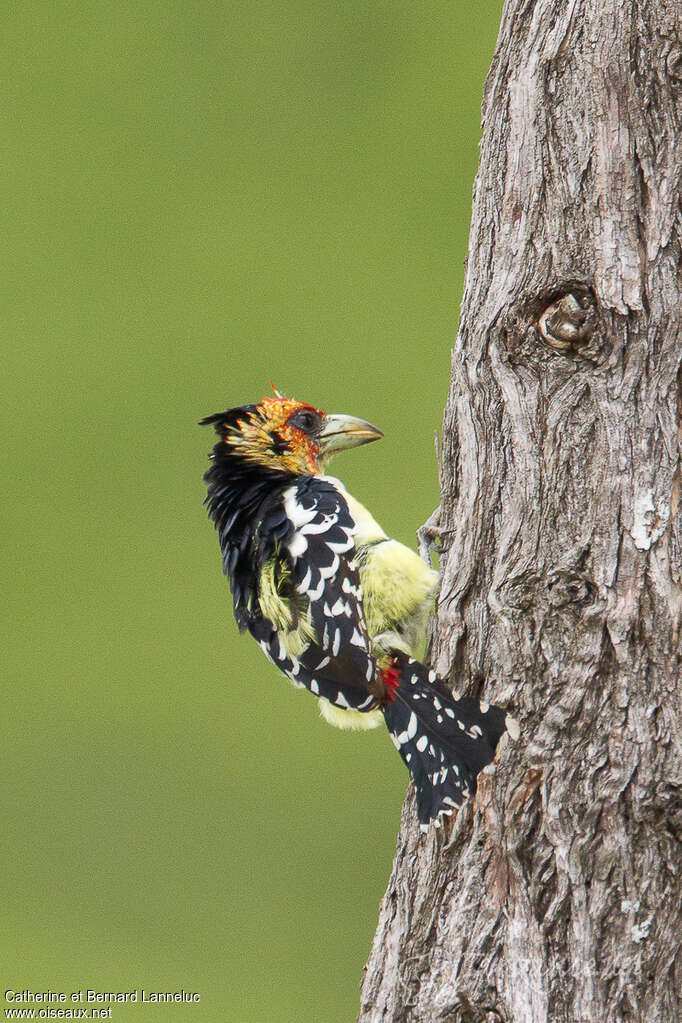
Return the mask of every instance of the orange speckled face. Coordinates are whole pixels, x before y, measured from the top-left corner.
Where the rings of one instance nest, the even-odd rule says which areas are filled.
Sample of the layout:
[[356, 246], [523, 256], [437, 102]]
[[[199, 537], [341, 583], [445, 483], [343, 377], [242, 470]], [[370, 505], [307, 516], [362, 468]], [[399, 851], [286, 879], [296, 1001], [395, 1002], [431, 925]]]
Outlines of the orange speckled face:
[[286, 397], [267, 397], [250, 413], [248, 418], [240, 421], [238, 428], [226, 436], [225, 441], [240, 455], [266, 467], [301, 474], [314, 474], [320, 470], [322, 455], [321, 449], [316, 440], [324, 419], [324, 413], [311, 406]]

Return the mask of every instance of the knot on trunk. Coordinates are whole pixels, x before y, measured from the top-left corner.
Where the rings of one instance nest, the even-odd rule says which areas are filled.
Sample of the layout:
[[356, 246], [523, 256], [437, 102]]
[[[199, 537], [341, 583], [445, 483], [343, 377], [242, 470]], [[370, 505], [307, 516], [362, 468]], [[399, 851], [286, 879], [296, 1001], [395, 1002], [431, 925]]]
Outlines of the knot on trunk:
[[544, 310], [539, 317], [537, 327], [540, 337], [555, 351], [565, 353], [584, 350], [593, 337], [597, 323], [597, 313], [594, 299], [590, 293], [572, 290], [554, 299]]
[[584, 574], [580, 572], [562, 569], [551, 572], [547, 581], [547, 594], [550, 607], [556, 609], [573, 607], [578, 610], [592, 604], [596, 597], [596, 588], [590, 579]]

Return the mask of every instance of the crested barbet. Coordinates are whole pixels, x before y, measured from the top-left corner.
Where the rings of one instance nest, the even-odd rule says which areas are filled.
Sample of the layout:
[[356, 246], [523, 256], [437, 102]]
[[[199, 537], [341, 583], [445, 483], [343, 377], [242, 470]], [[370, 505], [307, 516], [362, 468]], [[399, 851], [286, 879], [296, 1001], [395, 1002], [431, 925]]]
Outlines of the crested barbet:
[[383, 433], [361, 418], [327, 413], [274, 392], [274, 396], [206, 417], [200, 423], [213, 425], [218, 437], [206, 475], [208, 512], [218, 531], [224, 570], [229, 579], [238, 629], [250, 631], [267, 656], [295, 686], [308, 689], [318, 700], [323, 718], [340, 728], [373, 728], [384, 720], [395, 745], [414, 779], [419, 819], [423, 830], [449, 816], [475, 791], [477, 774], [493, 759], [500, 736], [515, 726], [500, 708], [466, 698], [456, 700], [446, 683], [416, 658], [438, 583], [438, 574], [406, 546], [388, 537], [366, 508], [350, 495], [339, 480], [323, 473], [330, 458], [338, 452], [377, 440]]

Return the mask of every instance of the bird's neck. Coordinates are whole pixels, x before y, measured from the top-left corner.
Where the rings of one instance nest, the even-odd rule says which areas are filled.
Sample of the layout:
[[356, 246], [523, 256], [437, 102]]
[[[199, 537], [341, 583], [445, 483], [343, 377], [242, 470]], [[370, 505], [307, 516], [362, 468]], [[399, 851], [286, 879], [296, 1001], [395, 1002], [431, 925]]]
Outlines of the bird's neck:
[[296, 478], [292, 473], [260, 467], [243, 459], [231, 458], [215, 459], [203, 478], [207, 486], [207, 496], [205, 501], [209, 514], [220, 534], [221, 546], [233, 535], [241, 535], [255, 523], [258, 510], [265, 500], [283, 492]]
[[357, 547], [361, 547], [379, 540], [387, 538], [387, 535], [369, 511], [355, 498], [347, 491], [343, 483], [337, 478], [325, 475], [320, 478], [330, 483], [343, 494], [355, 523], [354, 534]]

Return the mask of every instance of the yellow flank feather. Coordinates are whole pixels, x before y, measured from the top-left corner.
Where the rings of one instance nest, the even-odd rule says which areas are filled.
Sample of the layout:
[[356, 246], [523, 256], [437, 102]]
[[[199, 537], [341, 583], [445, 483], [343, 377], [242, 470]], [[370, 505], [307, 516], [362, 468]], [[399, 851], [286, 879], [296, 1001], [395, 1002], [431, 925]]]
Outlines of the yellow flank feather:
[[[277, 631], [287, 631], [291, 629], [293, 617], [288, 601], [284, 601], [278, 591], [275, 577], [277, 565], [277, 557], [273, 557], [263, 566], [259, 583], [259, 601], [262, 612], [273, 624]], [[280, 578], [287, 578], [291, 573], [285, 564], [280, 563]]]
[[272, 623], [278, 633], [287, 655], [299, 658], [315, 636], [309, 612], [295, 615], [298, 620], [294, 621], [295, 608], [289, 599], [284, 599], [281, 595], [281, 589], [291, 582], [291, 573], [287, 562], [279, 559], [276, 555], [266, 563], [261, 573], [259, 588], [259, 601], [262, 612]]

